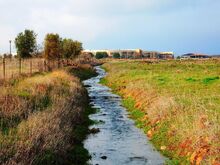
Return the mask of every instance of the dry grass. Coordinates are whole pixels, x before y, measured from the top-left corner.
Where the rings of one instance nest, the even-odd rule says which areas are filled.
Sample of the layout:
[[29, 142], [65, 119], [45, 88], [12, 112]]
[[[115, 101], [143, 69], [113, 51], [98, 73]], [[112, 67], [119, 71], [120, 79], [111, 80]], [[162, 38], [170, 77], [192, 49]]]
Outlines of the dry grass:
[[[29, 74], [33, 73], [40, 72], [43, 70], [44, 66], [44, 59], [38, 58], [33, 58], [31, 59], [23, 59], [21, 62], [21, 74]], [[10, 59], [6, 58], [5, 61], [5, 69], [6, 79], [12, 78], [16, 78], [19, 74], [19, 59], [14, 58]], [[0, 59], [0, 80], [4, 78], [3, 67], [3, 59]]]
[[0, 58], [0, 85], [6, 80], [15, 79], [19, 77], [24, 77], [28, 75], [32, 75], [35, 73], [40, 73], [50, 71], [68, 66], [75, 66], [75, 68], [84, 64], [86, 65], [93, 66], [101, 63], [100, 62], [94, 58], [83, 55], [80, 55], [80, 56], [74, 59], [62, 59], [58, 60], [46, 61], [42, 58], [38, 58], [22, 59], [21, 62], [21, 73], [20, 75], [19, 66], [19, 59], [15, 58], [6, 58], [5, 61], [5, 76], [4, 78], [3, 64], [3, 60], [4, 59]]
[[56, 71], [51, 73], [43, 74], [17, 81], [8, 86], [1, 86], [0, 101], [0, 120], [1, 124], [0, 139], [0, 164], [46, 164], [63, 164], [68, 163], [70, 154], [69, 153], [73, 148], [76, 142], [74, 136], [74, 128], [82, 123], [84, 110], [87, 103], [87, 95], [78, 78], [76, 78], [64, 71]]
[[[220, 150], [220, 110], [220, 61], [216, 60], [211, 60], [207, 61], [178, 61], [156, 62], [122, 62], [110, 62], [104, 65], [109, 73], [106, 79], [106, 83], [112, 87], [126, 98], [125, 105], [132, 110], [131, 114], [136, 114], [137, 124], [144, 129], [146, 133], [156, 146], [159, 149], [166, 155], [176, 158], [180, 164], [187, 164], [191, 162], [191, 164], [213, 164], [220, 162], [220, 158], [219, 154]], [[136, 100], [133, 106], [132, 100]]]

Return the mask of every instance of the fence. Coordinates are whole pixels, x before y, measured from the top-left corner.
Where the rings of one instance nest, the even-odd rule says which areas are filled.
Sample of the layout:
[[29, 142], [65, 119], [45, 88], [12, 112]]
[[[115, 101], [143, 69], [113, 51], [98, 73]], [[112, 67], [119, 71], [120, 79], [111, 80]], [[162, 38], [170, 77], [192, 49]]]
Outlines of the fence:
[[39, 72], [50, 71], [64, 66], [65, 65], [69, 65], [67, 64], [72, 62], [71, 61], [65, 60], [52, 60], [48, 61], [44, 59], [40, 58], [23, 59], [13, 58], [3, 58], [1, 59], [0, 60], [0, 80], [4, 80], [18, 77], [21, 75], [31, 75], [34, 73]]

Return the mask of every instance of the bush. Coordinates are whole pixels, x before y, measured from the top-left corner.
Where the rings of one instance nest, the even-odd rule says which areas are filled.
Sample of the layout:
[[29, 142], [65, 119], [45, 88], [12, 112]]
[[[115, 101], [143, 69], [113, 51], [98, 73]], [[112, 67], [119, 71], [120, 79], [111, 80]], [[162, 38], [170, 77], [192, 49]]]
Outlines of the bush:
[[108, 56], [107, 52], [97, 52], [95, 57], [98, 59], [107, 58]]
[[118, 53], [114, 53], [113, 56], [113, 58], [119, 59], [120, 58], [120, 54]]

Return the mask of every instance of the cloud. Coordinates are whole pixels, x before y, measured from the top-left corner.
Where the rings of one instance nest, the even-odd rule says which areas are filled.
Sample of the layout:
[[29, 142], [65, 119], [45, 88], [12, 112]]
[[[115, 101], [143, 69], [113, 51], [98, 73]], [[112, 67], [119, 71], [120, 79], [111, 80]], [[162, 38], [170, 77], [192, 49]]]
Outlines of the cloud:
[[113, 19], [109, 20], [106, 19], [101, 17], [97, 17], [85, 16], [75, 15], [70, 12], [65, 12], [63, 9], [59, 11], [44, 9], [38, 9], [32, 11], [29, 18], [29, 26], [37, 31], [45, 34], [51, 32], [55, 33], [59, 33], [66, 37], [71, 37], [76, 39], [80, 39], [86, 41], [90, 41], [96, 39], [96, 37], [106, 33], [106, 31], [113, 31], [115, 28], [117, 24], [117, 20]]
[[[178, 52], [179, 46], [175, 47], [175, 43], [179, 40], [182, 46], [187, 45], [185, 41], [189, 40], [195, 46], [194, 41], [203, 40], [208, 37], [209, 39], [213, 36], [219, 36], [220, 22], [217, 18], [220, 14], [219, 8], [220, 4], [219, 0], [142, 0], [64, 0], [60, 1], [48, 0], [6, 0], [0, 0], [0, 18], [1, 22], [0, 29], [0, 53], [8, 52], [8, 40], [15, 38], [17, 34], [27, 28], [33, 29], [38, 35], [38, 41], [41, 43], [48, 32], [59, 33], [62, 37], [66, 37], [76, 39], [82, 41], [86, 47], [93, 48], [112, 47], [117, 48], [134, 47], [139, 45], [145, 48], [151, 47], [153, 49], [169, 49], [173, 46]], [[206, 41], [208, 46], [213, 41]]]

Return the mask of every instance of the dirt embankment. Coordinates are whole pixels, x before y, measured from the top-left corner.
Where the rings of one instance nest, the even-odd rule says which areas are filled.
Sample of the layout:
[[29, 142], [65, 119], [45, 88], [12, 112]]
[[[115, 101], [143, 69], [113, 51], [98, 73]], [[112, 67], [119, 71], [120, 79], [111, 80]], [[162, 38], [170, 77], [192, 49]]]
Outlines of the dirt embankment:
[[94, 70], [88, 65], [79, 65], [78, 68], [55, 71], [51, 73], [44, 73], [28, 78], [21, 80], [13, 80], [5, 86], [0, 87], [0, 159], [0, 164], [20, 164], [24, 165], [35, 164], [84, 164], [89, 157], [88, 152], [83, 147], [81, 143], [83, 139], [88, 131], [88, 126], [90, 122], [87, 115], [92, 111], [88, 106], [88, 102], [87, 93], [80, 81], [76, 76], [83, 75], [83, 77], [79, 77], [84, 79], [94, 74]]

